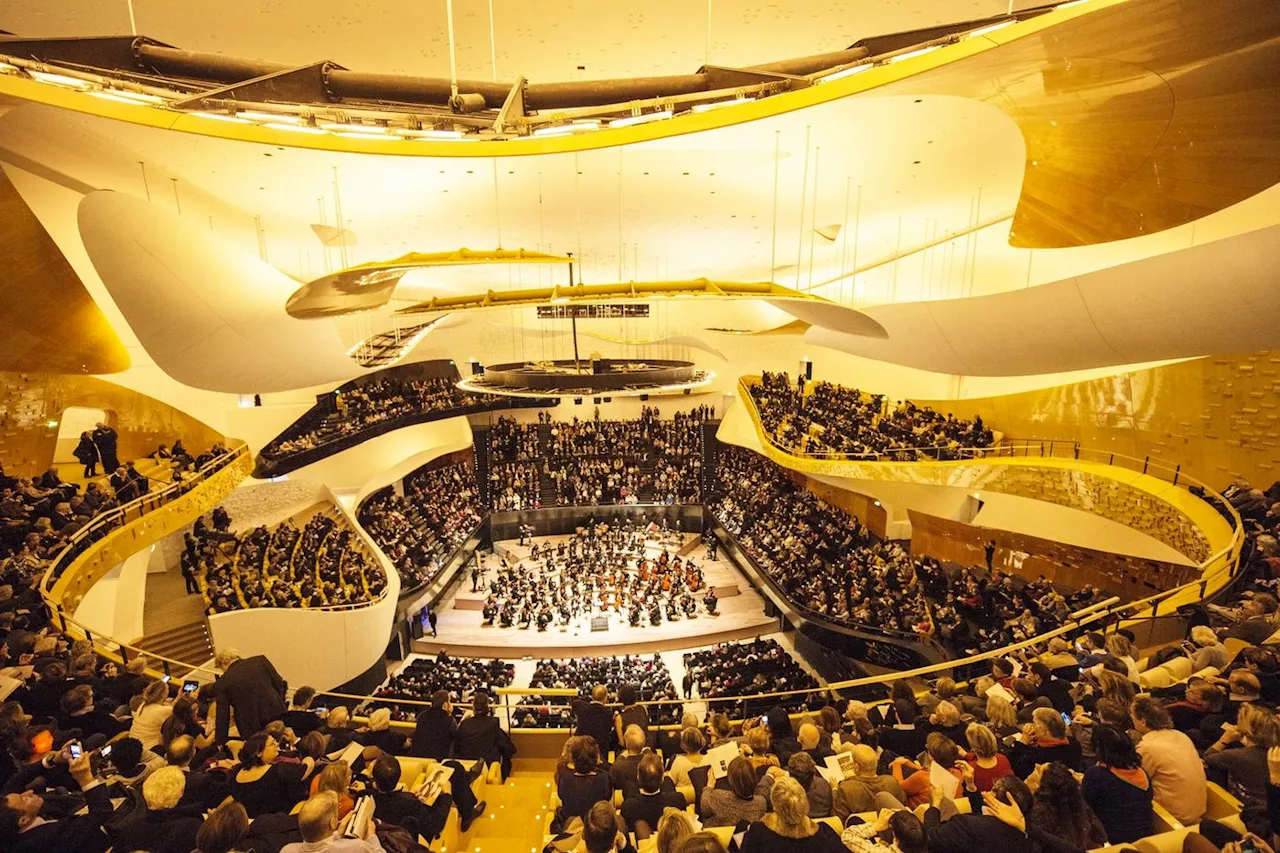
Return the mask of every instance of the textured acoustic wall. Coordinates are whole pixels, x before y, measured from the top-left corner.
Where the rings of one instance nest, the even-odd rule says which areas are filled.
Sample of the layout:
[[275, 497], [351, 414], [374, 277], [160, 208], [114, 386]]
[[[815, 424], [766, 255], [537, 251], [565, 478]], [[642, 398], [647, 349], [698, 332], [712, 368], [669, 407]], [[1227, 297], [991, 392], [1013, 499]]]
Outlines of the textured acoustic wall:
[[1200, 568], [1115, 554], [1066, 544], [1024, 534], [981, 527], [913, 511], [909, 512], [912, 528], [911, 553], [965, 566], [985, 565], [984, 545], [993, 538], [998, 546], [993, 566], [1031, 580], [1043, 575], [1051, 581], [1076, 589], [1091, 584], [1119, 596], [1126, 601], [1140, 599], [1200, 578]]
[[887, 525], [887, 513], [874, 498], [828, 484], [795, 471], [788, 471], [790, 475], [796, 483], [812, 492], [827, 503], [838, 508], [859, 519], [872, 533], [881, 538], [885, 537]]
[[1205, 358], [1020, 394], [962, 400], [916, 401], [968, 417], [976, 412], [1011, 439], [1038, 438], [1080, 443], [1087, 448], [1142, 458], [1148, 455], [1176, 466], [1220, 491], [1236, 476], [1244, 476], [1263, 489], [1280, 477], [1280, 349], [1247, 354]]
[[172, 446], [179, 437], [193, 454], [207, 449], [215, 442], [223, 440], [223, 436], [200, 421], [164, 403], [134, 391], [94, 377], [37, 373], [0, 373], [0, 461], [9, 475], [22, 476], [40, 473], [50, 467], [54, 456], [61, 413], [68, 407], [98, 408], [107, 411], [111, 425], [119, 432], [118, 451], [122, 462], [152, 453], [160, 442]]

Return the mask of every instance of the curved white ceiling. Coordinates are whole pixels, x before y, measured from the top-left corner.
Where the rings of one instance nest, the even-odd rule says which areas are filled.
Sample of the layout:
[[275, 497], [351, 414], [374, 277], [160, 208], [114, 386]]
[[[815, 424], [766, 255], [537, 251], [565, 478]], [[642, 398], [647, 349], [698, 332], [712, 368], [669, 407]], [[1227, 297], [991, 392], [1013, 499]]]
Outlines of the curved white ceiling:
[[1170, 359], [1252, 351], [1280, 346], [1280, 275], [1280, 225], [1019, 291], [965, 299], [885, 305], [865, 310], [890, 334], [885, 340], [850, 335], [816, 327], [805, 332], [806, 341], [844, 352], [936, 372], [986, 376], [1026, 375]]
[[78, 222], [83, 243], [98, 274], [145, 349], [159, 367], [179, 382], [207, 390], [240, 393], [266, 393], [316, 385], [364, 373], [349, 357], [331, 322], [299, 322], [285, 315], [282, 304], [297, 284], [277, 269], [157, 205], [118, 192], [97, 191], [86, 195], [79, 205]]

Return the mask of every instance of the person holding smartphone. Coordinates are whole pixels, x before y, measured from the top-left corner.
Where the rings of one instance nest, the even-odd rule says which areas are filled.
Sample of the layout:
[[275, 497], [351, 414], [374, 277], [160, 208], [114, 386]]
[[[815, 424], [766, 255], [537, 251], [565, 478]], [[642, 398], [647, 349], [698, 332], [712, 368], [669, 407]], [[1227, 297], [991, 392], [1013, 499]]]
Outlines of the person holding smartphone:
[[[80, 853], [103, 853], [111, 843], [101, 827], [114, 811], [105, 785], [94, 777], [89, 755], [83, 753], [72, 759], [70, 744], [60, 752], [21, 768], [8, 786], [21, 792], [6, 795], [0, 802], [0, 848], [11, 853], [48, 853], [52, 851], [76, 851]], [[63, 765], [84, 797], [88, 813], [59, 818], [53, 815], [43, 815], [44, 797], [24, 788], [38, 776], [45, 775], [53, 765]]]

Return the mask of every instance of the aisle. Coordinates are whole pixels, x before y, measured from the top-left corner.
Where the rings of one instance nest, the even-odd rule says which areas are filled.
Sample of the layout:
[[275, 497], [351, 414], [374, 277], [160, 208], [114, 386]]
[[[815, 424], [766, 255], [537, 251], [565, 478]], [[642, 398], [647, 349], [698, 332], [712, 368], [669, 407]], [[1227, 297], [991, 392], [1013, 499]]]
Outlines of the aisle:
[[485, 812], [474, 823], [460, 848], [475, 853], [518, 853], [525, 850], [537, 851], [542, 849], [544, 828], [551, 792], [549, 771], [544, 770], [536, 771], [519, 769], [521, 762], [517, 757], [512, 775], [503, 786], [490, 785], [485, 788], [487, 805]]

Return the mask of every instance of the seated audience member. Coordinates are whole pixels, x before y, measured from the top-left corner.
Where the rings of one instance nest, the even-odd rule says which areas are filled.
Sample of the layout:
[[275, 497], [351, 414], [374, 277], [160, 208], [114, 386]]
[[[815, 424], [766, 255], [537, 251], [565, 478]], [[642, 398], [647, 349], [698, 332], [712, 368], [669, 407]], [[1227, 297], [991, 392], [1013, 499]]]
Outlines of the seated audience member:
[[[46, 811], [46, 798], [30, 790], [6, 794], [0, 802], [0, 847], [10, 853], [51, 853], [65, 851], [79, 853], [101, 853], [111, 846], [102, 826], [112, 815], [113, 808], [106, 787], [94, 777], [88, 753], [71, 761], [67, 769], [83, 797], [87, 810], [85, 815], [67, 815], [64, 810]], [[26, 788], [25, 781], [18, 789]]]
[[808, 754], [816, 764], [824, 763], [825, 758], [836, 754], [828, 743], [823, 743], [822, 732], [818, 727], [810, 723], [805, 723], [800, 726], [797, 736], [797, 743], [800, 750]]
[[916, 699], [921, 712], [927, 715], [932, 715], [939, 703], [943, 701], [954, 701], [960, 696], [954, 680], [946, 676], [942, 676], [935, 681], [932, 690]]
[[1034, 804], [1027, 822], [1043, 832], [1057, 838], [1076, 850], [1085, 850], [1107, 845], [1107, 837], [1102, 824], [1085, 802], [1080, 787], [1070, 769], [1062, 763], [1055, 761], [1047, 766], [1040, 774], [1039, 785], [1034, 795]]
[[1075, 703], [1071, 696], [1071, 684], [1064, 680], [1055, 676], [1050, 668], [1042, 662], [1036, 661], [1030, 664], [1028, 668], [1028, 678], [1034, 686], [1038, 695], [1048, 699], [1054, 709], [1061, 713], [1071, 713]]
[[670, 767], [669, 774], [676, 787], [686, 786], [690, 785], [689, 772], [693, 768], [702, 766], [705, 762], [706, 741], [701, 731], [695, 727], [687, 727], [681, 730], [679, 741], [681, 753], [674, 758]]
[[618, 702], [624, 706], [621, 711], [614, 717], [615, 734], [620, 744], [626, 727], [634, 725], [640, 728], [645, 734], [647, 740], [650, 721], [648, 712], [644, 706], [638, 704], [639, 700], [639, 692], [637, 686], [633, 684], [623, 684], [618, 689]]
[[632, 795], [637, 784], [637, 770], [641, 757], [647, 750], [645, 746], [645, 731], [636, 725], [628, 725], [624, 731], [622, 741], [623, 751], [617, 755], [609, 771], [610, 780], [614, 789], [623, 791], [624, 796]]
[[1141, 766], [1141, 758], [1127, 733], [1108, 725], [1097, 725], [1093, 732], [1093, 743], [1097, 764], [1086, 769], [1081, 788], [1085, 802], [1102, 823], [1108, 842], [1112, 844], [1131, 843], [1153, 832], [1153, 789], [1148, 776]]
[[307, 686], [302, 686], [295, 691], [289, 710], [281, 714], [281, 719], [298, 739], [321, 727], [320, 717], [310, 709], [316, 694], [314, 688]]
[[1220, 738], [1203, 753], [1209, 779], [1223, 785], [1234, 795], [1243, 801], [1246, 810], [1265, 810], [1267, 803], [1269, 778], [1267, 759], [1268, 750], [1280, 745], [1280, 726], [1274, 714], [1254, 704], [1246, 703], [1240, 707], [1236, 724], [1224, 724]]
[[1055, 637], [1048, 642], [1048, 654], [1040, 659], [1053, 673], [1057, 677], [1070, 682], [1074, 682], [1079, 679], [1080, 664], [1078, 658], [1071, 652], [1071, 644], [1061, 637]]
[[703, 830], [695, 833], [685, 840], [678, 849], [678, 853], [728, 853], [725, 843], [721, 842], [716, 834], [706, 830]]
[[460, 759], [473, 759], [483, 761], [486, 765], [497, 764], [501, 767], [502, 780], [508, 778], [511, 771], [511, 762], [516, 750], [509, 735], [501, 727], [499, 721], [490, 709], [490, 697], [485, 691], [477, 691], [472, 698], [472, 715], [464, 718], [458, 726], [455, 744], [455, 756]]
[[620, 831], [617, 813], [610, 802], [604, 801], [595, 803], [584, 817], [582, 835], [582, 845], [587, 853], [635, 853], [635, 848], [631, 845], [628, 835]]
[[1245, 600], [1240, 606], [1237, 620], [1224, 631], [1223, 638], [1242, 640], [1252, 645], [1260, 644], [1276, 631], [1277, 598], [1269, 593], [1254, 593], [1251, 597]]
[[682, 809], [672, 809], [665, 810], [654, 832], [656, 853], [677, 853], [682, 843], [695, 833], [694, 817]]
[[778, 756], [771, 751], [771, 745], [767, 726], [757, 726], [746, 731], [746, 743], [742, 753], [747, 756], [752, 768], [758, 775], [764, 772], [769, 767], [780, 767]]
[[111, 742], [110, 764], [115, 768], [115, 773], [107, 778], [108, 783], [132, 786], [139, 784], [164, 765], [163, 759], [153, 751], [143, 749], [141, 742], [131, 737], [123, 737]]
[[126, 823], [114, 841], [114, 849], [123, 851], [144, 850], [154, 853], [190, 853], [196, 846], [196, 838], [203, 819], [198, 811], [178, 807], [185, 793], [186, 775], [177, 767], [163, 767], [148, 777], [141, 787], [147, 811], [140, 818]]
[[182, 695], [173, 702], [171, 715], [161, 724], [161, 745], [167, 749], [169, 743], [176, 737], [187, 736], [194, 738], [197, 748], [202, 749], [213, 744], [212, 734], [206, 734], [205, 727], [198, 718], [199, 704], [195, 697], [188, 695]]
[[987, 724], [997, 737], [1002, 739], [1020, 733], [1017, 717], [1017, 712], [1011, 703], [1002, 696], [991, 695], [986, 698], [985, 711], [985, 718]]
[[1220, 671], [1224, 670], [1230, 661], [1230, 657], [1225, 646], [1221, 643], [1212, 628], [1206, 625], [1196, 625], [1191, 629], [1189, 641], [1182, 645], [1192, 662], [1193, 673], [1212, 666]]
[[[880, 810], [876, 821], [846, 826], [840, 838], [845, 847], [854, 853], [927, 853], [928, 847], [923, 825], [913, 812], [886, 808]], [[887, 845], [880, 840], [888, 833], [892, 838]]]
[[907, 797], [895, 776], [877, 773], [879, 757], [874, 748], [866, 744], [858, 744], [853, 747], [852, 753], [857, 769], [856, 775], [842, 780], [833, 793], [833, 809], [836, 816], [844, 820], [851, 814], [873, 811], [881, 806], [876, 796], [883, 793], [899, 803], [905, 803]]
[[173, 704], [169, 704], [169, 685], [161, 681], [152, 681], [142, 693], [142, 706], [133, 711], [133, 723], [129, 728], [129, 736], [141, 740], [143, 749], [158, 747], [165, 741], [159, 730], [173, 712]]
[[962, 749], [968, 747], [966, 737], [967, 725], [961, 721], [961, 713], [958, 707], [949, 701], [944, 700], [936, 705], [934, 712], [929, 717], [930, 725], [933, 731], [945, 735]]
[[583, 818], [595, 803], [610, 798], [613, 790], [608, 773], [602, 767], [599, 750], [593, 737], [575, 736], [568, 739], [555, 772], [557, 792], [561, 800], [559, 816], [563, 826], [575, 817]]
[[275, 739], [264, 734], [255, 734], [244, 742], [239, 754], [238, 767], [234, 768], [230, 783], [230, 794], [244, 807], [252, 820], [263, 814], [280, 812], [287, 813], [305, 796], [306, 789], [302, 776], [311, 768], [302, 763], [278, 762], [279, 746]]
[[250, 822], [246, 812], [242, 805], [234, 801], [227, 801], [211, 812], [197, 831], [195, 853], [238, 853], [242, 850], [241, 843], [248, 833]]
[[626, 795], [622, 803], [621, 812], [628, 828], [634, 831], [637, 821], [644, 821], [651, 828], [656, 827], [665, 809], [670, 808], [683, 809], [686, 805], [684, 795], [676, 792], [663, 792], [663, 768], [661, 759], [655, 754], [647, 753], [639, 759], [637, 770], [638, 787], [630, 794]]
[[1137, 745], [1143, 768], [1152, 784], [1154, 800], [1185, 825], [1198, 824], [1207, 809], [1205, 769], [1196, 747], [1187, 735], [1174, 729], [1169, 715], [1156, 699], [1149, 696], [1138, 696], [1131, 702], [1130, 713], [1134, 729], [1141, 737]]
[[357, 730], [351, 726], [350, 712], [347, 707], [340, 705], [329, 710], [325, 717], [324, 724], [317, 731], [326, 738], [326, 754], [333, 756], [339, 754], [357, 739]]
[[598, 751], [604, 755], [613, 745], [613, 713], [605, 704], [609, 698], [608, 688], [600, 683], [592, 688], [590, 701], [575, 699], [571, 704], [576, 722], [574, 732], [576, 736], [590, 737], [595, 740]]
[[799, 750], [800, 746], [795, 734], [790, 718], [785, 708], [776, 705], [766, 713], [766, 726], [769, 732], [770, 740], [770, 749], [777, 757], [780, 765], [785, 765], [791, 754]]
[[[931, 794], [930, 772], [905, 756], [894, 759], [891, 767], [893, 775], [899, 782], [907, 798], [904, 804], [912, 808], [929, 803]], [[926, 749], [930, 762], [938, 764], [957, 780], [957, 789], [964, 775], [958, 765], [960, 754], [959, 748], [951, 739], [939, 733], [930, 733], [927, 738]], [[954, 796], [954, 792], [945, 792], [949, 796]]]
[[188, 736], [179, 736], [170, 741], [165, 758], [168, 766], [177, 768], [184, 773], [185, 779], [182, 805], [197, 807], [201, 809], [211, 808], [226, 798], [227, 783], [223, 774], [214, 774], [192, 769], [191, 765], [196, 756], [196, 749], [194, 739]]
[[999, 779], [1013, 774], [1013, 770], [1006, 756], [999, 751], [999, 743], [994, 734], [988, 726], [978, 723], [970, 723], [965, 733], [971, 750], [967, 760], [973, 771], [974, 786], [979, 793], [989, 792]]
[[1061, 762], [1071, 769], [1077, 770], [1081, 767], [1082, 755], [1080, 744], [1070, 737], [1066, 724], [1060, 714], [1052, 708], [1038, 708], [1033, 712], [1032, 721], [1023, 731], [1024, 742], [1014, 744], [1009, 756], [1010, 763], [1017, 775], [1024, 778], [1032, 772], [1036, 765], [1052, 762]]
[[415, 838], [419, 835], [431, 841], [438, 837], [443, 830], [447, 821], [453, 798], [447, 794], [441, 793], [432, 805], [428, 805], [415, 795], [399, 788], [402, 770], [398, 761], [393, 756], [383, 755], [374, 762], [370, 772], [376, 814], [379, 820], [403, 827]]
[[345, 761], [338, 760], [331, 763], [310, 777], [309, 797], [313, 797], [320, 793], [327, 792], [333, 793], [338, 799], [338, 818], [340, 822], [354, 807], [354, 801], [348, 792], [352, 782], [351, 766]]
[[805, 793], [809, 804], [809, 817], [817, 819], [831, 816], [833, 812], [833, 795], [829, 782], [818, 773], [818, 768], [810, 754], [802, 751], [792, 755], [788, 762], [786, 769], [789, 776], [799, 782]]
[[845, 853], [846, 849], [834, 829], [824, 823], [815, 823], [809, 816], [810, 808], [803, 788], [798, 781], [787, 776], [781, 776], [772, 787], [770, 794], [773, 810], [749, 828], [740, 848], [743, 853], [786, 853], [791, 850], [797, 853]]
[[376, 747], [385, 753], [396, 755], [405, 755], [407, 740], [406, 736], [392, 729], [390, 725], [391, 721], [391, 710], [384, 707], [374, 709], [369, 713], [367, 730], [357, 734], [356, 739], [366, 746]]
[[926, 718], [920, 717], [921, 724], [917, 724], [912, 705], [898, 699], [894, 704], [894, 719], [906, 722], [895, 722], [888, 726], [882, 726], [876, 730], [880, 746], [898, 755], [915, 756], [925, 749], [925, 742], [928, 732]]
[[375, 834], [376, 820], [369, 820], [360, 837], [348, 839], [338, 834], [339, 818], [339, 801], [337, 795], [326, 791], [306, 801], [298, 814], [298, 825], [303, 841], [299, 843], [290, 843], [281, 848], [281, 853], [369, 853], [382, 853], [383, 849]]
[[702, 821], [705, 826], [734, 826], [741, 821], [755, 821], [764, 815], [768, 807], [766, 795], [782, 772], [779, 768], [771, 767], [758, 779], [747, 758], [739, 757], [730, 762], [727, 771], [727, 789], [709, 786], [703, 790], [701, 802]]
[[1053, 837], [1040, 830], [1028, 817], [1033, 811], [1033, 795], [1024, 782], [1013, 775], [998, 780], [992, 791], [983, 796], [985, 806], [982, 813], [952, 814], [945, 820], [936, 803], [926, 811], [924, 821], [929, 853], [973, 853], [977, 851], [998, 851], [1002, 853], [1034, 853], [1038, 851], [1064, 851], [1068, 849]]
[[96, 736], [109, 740], [129, 727], [125, 722], [116, 718], [106, 711], [95, 708], [94, 689], [87, 684], [81, 684], [64, 694], [61, 700], [62, 716], [60, 720], [61, 725], [67, 729], [76, 729], [80, 731], [79, 739], [84, 742]]
[[457, 733], [457, 724], [452, 716], [453, 706], [447, 690], [438, 690], [431, 696], [431, 705], [423, 710], [417, 717], [410, 750], [410, 756], [432, 758], [441, 761], [451, 756]]

